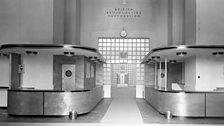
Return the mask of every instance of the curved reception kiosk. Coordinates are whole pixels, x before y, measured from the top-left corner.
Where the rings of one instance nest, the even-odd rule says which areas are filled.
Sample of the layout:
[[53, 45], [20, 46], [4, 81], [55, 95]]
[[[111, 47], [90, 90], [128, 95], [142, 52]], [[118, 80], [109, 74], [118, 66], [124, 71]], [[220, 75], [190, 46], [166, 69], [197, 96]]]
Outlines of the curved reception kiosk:
[[43, 115], [52, 116], [69, 115], [69, 112], [74, 111], [78, 113], [76, 114], [82, 114], [90, 112], [100, 101], [103, 97], [102, 90], [102, 86], [98, 86], [90, 90], [82, 90], [68, 91], [46, 90], [32, 90], [28, 89], [22, 90], [8, 90], [8, 114], [13, 115]]
[[162, 114], [169, 115], [168, 113], [173, 113], [171, 114], [175, 116], [192, 117], [224, 117], [224, 84], [223, 86], [224, 78], [223, 73], [224, 51], [224, 45], [179, 45], [177, 46], [170, 46], [166, 47], [156, 48], [150, 51], [144, 58], [142, 62], [145, 67], [145, 97], [146, 101], [152, 105], [156, 110]]
[[54, 116], [74, 115], [88, 113], [97, 105], [103, 97], [102, 80], [104, 59], [100, 53], [95, 48], [73, 45], [38, 44], [7, 44], [5, 45], [1, 45], [1, 51], [9, 55], [10, 65], [10, 80], [11, 84], [8, 93], [8, 114], [13, 115]]
[[153, 106], [156, 110], [162, 114], [164, 114], [168, 111], [170, 111], [174, 116], [195, 117], [224, 117], [224, 92], [209, 92], [189, 91], [169, 91], [154, 89], [154, 88], [150, 86], [146, 86], [145, 89], [145, 98], [147, 102]]

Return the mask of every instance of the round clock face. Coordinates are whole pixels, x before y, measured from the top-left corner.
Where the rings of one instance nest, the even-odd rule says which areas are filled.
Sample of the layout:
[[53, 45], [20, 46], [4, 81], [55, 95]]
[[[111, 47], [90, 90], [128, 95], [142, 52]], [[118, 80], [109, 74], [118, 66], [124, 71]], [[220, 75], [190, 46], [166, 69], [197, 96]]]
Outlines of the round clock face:
[[127, 32], [124, 30], [122, 30], [120, 34], [121, 37], [126, 37], [127, 36]]

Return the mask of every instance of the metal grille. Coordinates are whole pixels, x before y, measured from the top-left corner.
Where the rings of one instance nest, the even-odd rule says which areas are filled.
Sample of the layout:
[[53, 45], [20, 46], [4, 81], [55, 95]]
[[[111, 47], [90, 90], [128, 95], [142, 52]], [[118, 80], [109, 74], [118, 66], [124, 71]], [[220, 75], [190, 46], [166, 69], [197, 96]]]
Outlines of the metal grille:
[[101, 37], [99, 38], [98, 39], [98, 49], [103, 56], [106, 60], [107, 64], [104, 64], [104, 82], [105, 84], [109, 84], [116, 85], [117, 83], [117, 75], [122, 72], [124, 72], [128, 74], [128, 84], [129, 86], [133, 86], [137, 84], [141, 84], [143, 83], [144, 75], [144, 65], [140, 64], [141, 60], [149, 51], [149, 45], [150, 39], [148, 38], [111, 38]]

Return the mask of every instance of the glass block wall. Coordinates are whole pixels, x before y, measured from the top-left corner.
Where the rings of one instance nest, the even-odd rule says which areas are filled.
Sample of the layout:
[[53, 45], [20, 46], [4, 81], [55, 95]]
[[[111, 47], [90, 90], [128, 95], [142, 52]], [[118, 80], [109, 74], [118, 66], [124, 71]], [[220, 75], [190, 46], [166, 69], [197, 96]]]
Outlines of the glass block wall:
[[144, 78], [144, 65], [140, 63], [143, 58], [149, 51], [149, 45], [150, 39], [148, 38], [115, 38], [99, 37], [98, 40], [98, 49], [103, 56], [106, 60], [107, 64], [104, 64], [104, 84], [109, 84], [114, 85], [116, 86], [118, 82], [118, 75], [121, 73], [126, 73], [128, 76], [128, 84], [129, 86], [133, 86], [137, 84], [143, 84]]

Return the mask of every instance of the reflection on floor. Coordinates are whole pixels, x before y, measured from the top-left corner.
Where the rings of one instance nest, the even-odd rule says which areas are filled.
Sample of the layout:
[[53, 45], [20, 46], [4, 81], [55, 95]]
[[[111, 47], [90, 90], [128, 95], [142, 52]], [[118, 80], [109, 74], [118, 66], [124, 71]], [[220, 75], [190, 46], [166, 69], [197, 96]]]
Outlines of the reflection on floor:
[[91, 112], [83, 115], [77, 116], [79, 117], [75, 120], [71, 120], [67, 117], [69, 116], [50, 117], [44, 117], [38, 116], [32, 117], [28, 116], [24, 117], [16, 116], [9, 116], [6, 109], [0, 109], [0, 122], [27, 122], [44, 123], [99, 123], [102, 119], [108, 109], [109, 105], [110, 105], [112, 100], [110, 99], [103, 99]]
[[[71, 120], [67, 117], [21, 117], [7, 116], [7, 109], [0, 109], [0, 126], [30, 126], [28, 125], [37, 126], [72, 126], [76, 125], [81, 126], [114, 126], [112, 125], [121, 126], [144, 126], [162, 126], [166, 125], [171, 126], [171, 125], [186, 126], [190, 126], [194, 125], [199, 126], [206, 126], [216, 125], [224, 126], [224, 118], [184, 118], [176, 117], [169, 120], [165, 119], [163, 115], [160, 114], [154, 109], [143, 99], [135, 99], [135, 87], [121, 87], [119, 88], [112, 88], [112, 99], [105, 99], [100, 102], [96, 108], [91, 112], [87, 114], [79, 116], [76, 120]], [[119, 117], [118, 115], [121, 108], [129, 110], [124, 113], [120, 113], [120, 117], [125, 117], [122, 122], [116, 122], [111, 121], [113, 120], [117, 121], [116, 118]], [[138, 119], [133, 119], [128, 115], [133, 113], [136, 114]], [[117, 104], [122, 104], [126, 106], [125, 108], [121, 107], [116, 108]], [[115, 112], [110, 116], [106, 115], [109, 112]], [[114, 111], [109, 109], [114, 108]], [[113, 105], [114, 103], [115, 101], [116, 105]], [[124, 120], [128, 119], [132, 121]], [[134, 109], [132, 112], [132, 107]], [[107, 120], [108, 122], [104, 121]]]
[[104, 123], [117, 123], [134, 124], [143, 124], [143, 121], [139, 110], [137, 105], [135, 101], [135, 88], [117, 87], [119, 88], [114, 87], [113, 89], [112, 87], [112, 94], [113, 100], [107, 112], [101, 122]]
[[224, 118], [193, 118], [175, 117], [171, 118], [173, 119], [168, 120], [162, 115], [155, 110], [155, 109], [151, 107], [149, 103], [148, 103], [143, 99], [136, 99], [136, 102], [141, 113], [143, 120], [145, 124], [189, 124], [193, 125], [194, 124], [198, 125], [203, 124], [208, 124], [209, 126], [213, 124], [217, 124], [224, 125]]

